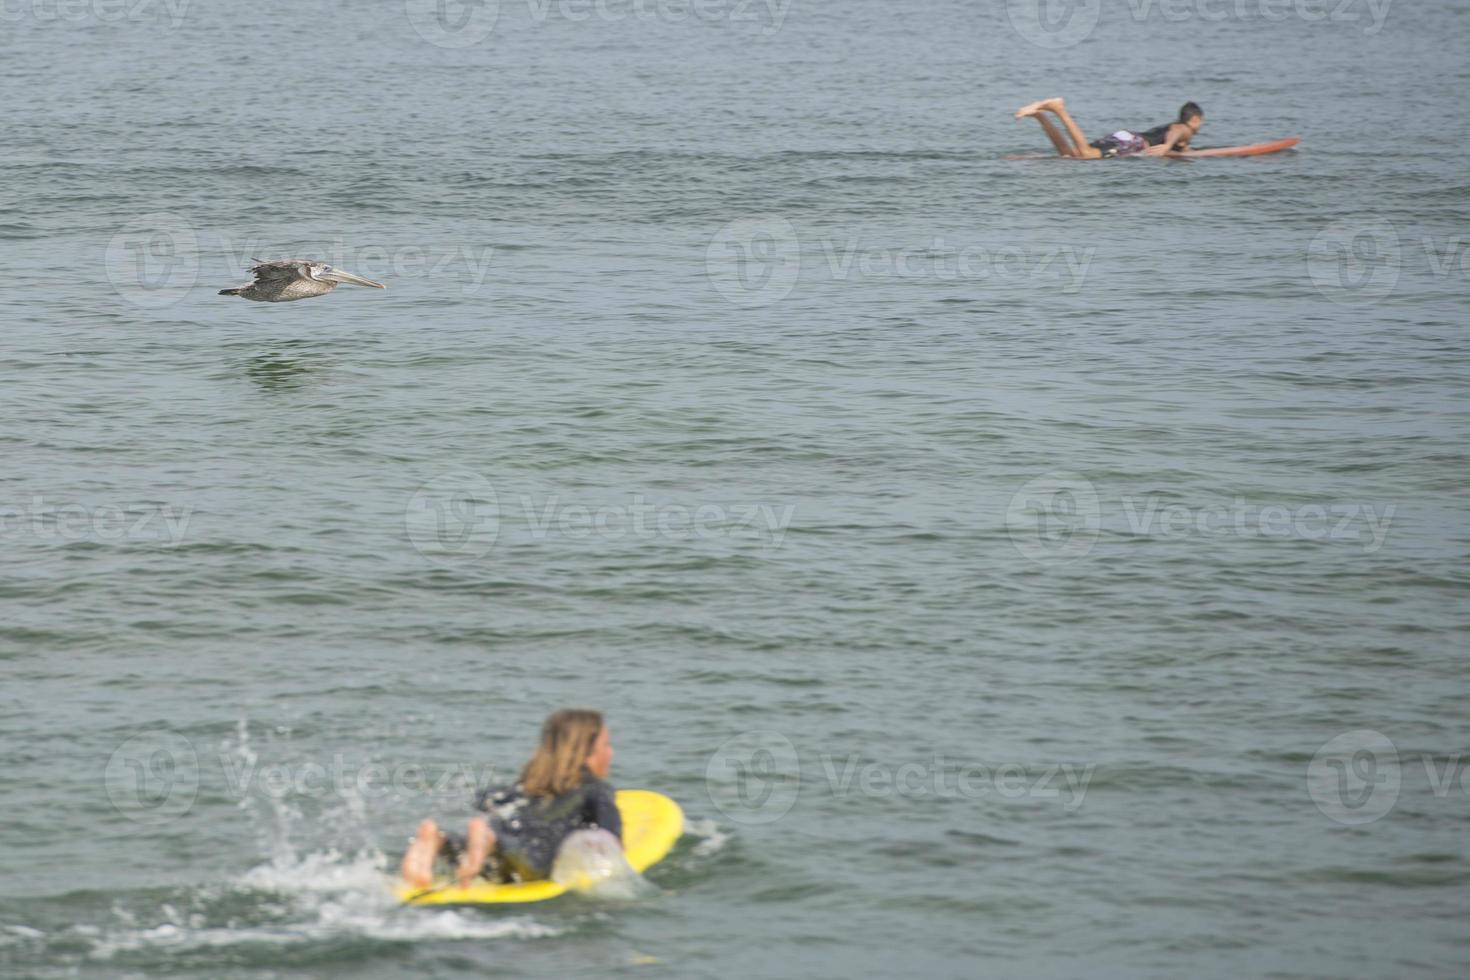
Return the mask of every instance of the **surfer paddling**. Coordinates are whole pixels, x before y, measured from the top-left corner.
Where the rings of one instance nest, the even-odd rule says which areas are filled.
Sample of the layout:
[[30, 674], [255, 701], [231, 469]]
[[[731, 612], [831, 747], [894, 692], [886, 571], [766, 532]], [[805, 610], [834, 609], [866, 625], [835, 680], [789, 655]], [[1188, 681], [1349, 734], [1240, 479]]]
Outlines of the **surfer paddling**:
[[1015, 112], [1016, 119], [1035, 117], [1063, 158], [1096, 159], [1140, 155], [1158, 156], [1186, 149], [1203, 124], [1203, 110], [1196, 102], [1187, 102], [1180, 110], [1177, 121], [1164, 124], [1142, 132], [1120, 130], [1090, 143], [1066, 109], [1063, 99], [1053, 98], [1032, 103]]
[[514, 787], [482, 789], [474, 805], [489, 815], [470, 818], [466, 835], [442, 832], [430, 818], [423, 821], [402, 860], [401, 873], [408, 885], [421, 888], [431, 885], [435, 860], [442, 853], [455, 864], [455, 878], [462, 889], [481, 875], [495, 881], [527, 881], [547, 878], [563, 840], [575, 830], [597, 827], [622, 840], [622, 824], [613, 789], [605, 782], [613, 757], [609, 733], [600, 712], [569, 708], [551, 714], [543, 724], [539, 744]]

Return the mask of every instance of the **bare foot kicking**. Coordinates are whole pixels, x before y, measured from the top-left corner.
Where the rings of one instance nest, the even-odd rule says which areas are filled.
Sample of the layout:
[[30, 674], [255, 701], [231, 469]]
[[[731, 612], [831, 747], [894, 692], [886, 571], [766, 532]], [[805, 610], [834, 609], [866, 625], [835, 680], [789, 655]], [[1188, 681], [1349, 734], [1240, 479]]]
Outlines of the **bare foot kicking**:
[[403, 878], [410, 885], [417, 888], [428, 887], [432, 880], [433, 872], [432, 868], [434, 858], [440, 846], [441, 836], [432, 820], [425, 820], [419, 826], [414, 840], [405, 853], [400, 870]]
[[1064, 109], [1064, 100], [1059, 97], [1042, 100], [1028, 105], [1018, 110], [1015, 114], [1015, 118], [1019, 119], [1034, 116], [1045, 110], [1058, 111]]

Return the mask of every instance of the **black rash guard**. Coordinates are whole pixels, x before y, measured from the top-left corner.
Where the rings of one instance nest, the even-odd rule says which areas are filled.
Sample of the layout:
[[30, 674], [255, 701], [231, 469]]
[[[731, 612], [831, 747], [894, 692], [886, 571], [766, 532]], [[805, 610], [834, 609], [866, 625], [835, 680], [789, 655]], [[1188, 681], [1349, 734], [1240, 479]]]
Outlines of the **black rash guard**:
[[489, 814], [490, 824], [496, 835], [495, 855], [499, 860], [501, 876], [509, 875], [517, 880], [539, 880], [548, 877], [561, 842], [573, 831], [593, 827], [604, 829], [621, 840], [622, 826], [612, 787], [588, 773], [579, 787], [553, 798], [527, 796], [519, 783], [511, 787], [492, 787], [479, 792], [475, 806]]
[[1167, 139], [1170, 128], [1179, 124], [1176, 122], [1172, 123], [1167, 123], [1139, 133], [1148, 143], [1151, 146], [1157, 146], [1163, 144]]

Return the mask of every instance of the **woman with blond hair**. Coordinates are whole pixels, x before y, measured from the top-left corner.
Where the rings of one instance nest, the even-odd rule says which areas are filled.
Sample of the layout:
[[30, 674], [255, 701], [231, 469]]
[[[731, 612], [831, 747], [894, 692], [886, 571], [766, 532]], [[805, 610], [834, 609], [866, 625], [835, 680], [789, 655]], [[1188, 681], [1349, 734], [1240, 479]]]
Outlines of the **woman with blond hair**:
[[475, 806], [489, 815], [470, 818], [465, 836], [440, 831], [432, 819], [423, 820], [401, 863], [401, 873], [406, 882], [415, 887], [428, 887], [432, 881], [434, 861], [442, 852], [454, 863], [458, 886], [467, 888], [478, 874], [494, 880], [527, 881], [547, 878], [562, 841], [573, 831], [597, 826], [621, 840], [621, 819], [611, 786], [603, 781], [609, 772], [613, 755], [609, 732], [599, 711], [566, 708], [550, 715], [543, 724], [539, 744], [514, 787], [483, 789], [477, 796]]

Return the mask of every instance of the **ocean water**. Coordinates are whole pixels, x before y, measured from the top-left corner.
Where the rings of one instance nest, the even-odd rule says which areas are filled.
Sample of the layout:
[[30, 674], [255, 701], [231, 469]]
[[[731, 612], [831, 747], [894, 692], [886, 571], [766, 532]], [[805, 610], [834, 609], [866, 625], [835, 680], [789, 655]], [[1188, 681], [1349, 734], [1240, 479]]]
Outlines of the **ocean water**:
[[[1470, 967], [1470, 682], [1466, 682], [1470, 207], [1464, 116], [1466, 3], [770, 2], [203, 3], [15, 0], [0, 7], [0, 555], [0, 973], [8, 977], [1463, 976]], [[548, 710], [575, 703], [605, 710], [617, 749], [613, 782], [667, 792], [685, 807], [689, 831], [635, 902], [578, 897], [516, 910], [404, 910], [387, 895], [390, 872], [418, 819], [463, 820], [473, 787], [515, 771]], [[1186, 98], [1205, 105], [1204, 146], [1301, 136], [1299, 152], [1233, 161], [1007, 161], [1048, 144], [1016, 106], [1060, 94], [1090, 135], [1165, 122]], [[255, 257], [315, 257], [388, 284], [285, 305], [221, 298]]]

